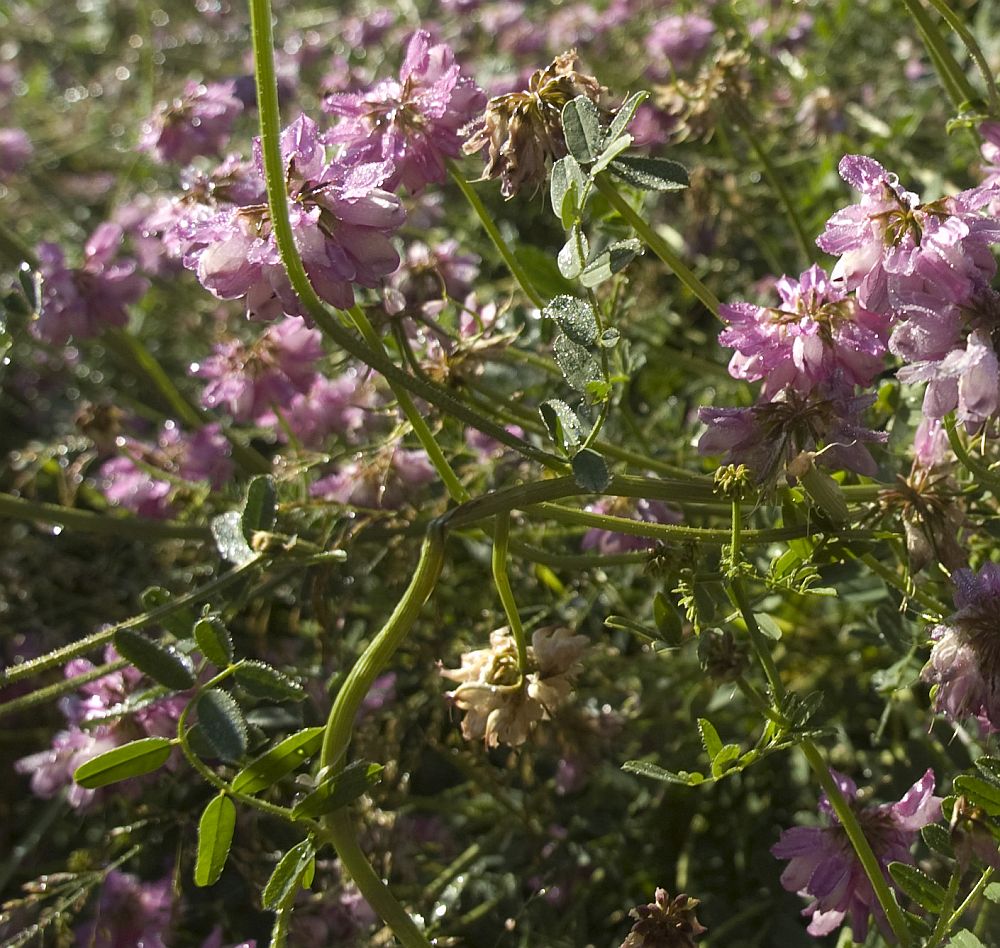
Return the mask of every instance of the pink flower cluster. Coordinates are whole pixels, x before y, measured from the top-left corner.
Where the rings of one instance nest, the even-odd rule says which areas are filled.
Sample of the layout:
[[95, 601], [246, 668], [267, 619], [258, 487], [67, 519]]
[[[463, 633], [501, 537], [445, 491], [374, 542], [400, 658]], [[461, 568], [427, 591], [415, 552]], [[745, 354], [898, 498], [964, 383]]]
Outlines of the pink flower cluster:
[[[81, 808], [89, 804], [99, 791], [86, 789], [73, 782], [74, 771], [87, 761], [120, 745], [142, 737], [173, 737], [176, 733], [176, 721], [187, 699], [181, 696], [168, 697], [146, 705], [127, 717], [120, 717], [115, 714], [127, 697], [137, 690], [143, 675], [131, 666], [81, 686], [78, 695], [64, 699], [60, 705], [69, 726], [55, 735], [50, 749], [21, 759], [15, 763], [15, 771], [31, 777], [31, 789], [36, 796], [46, 799], [52, 798], [65, 789], [70, 806]], [[95, 667], [86, 659], [75, 659], [66, 665], [65, 676], [71, 678], [84, 674]], [[106, 664], [118, 660], [119, 655], [109, 645], [104, 657]]]
[[148, 288], [148, 282], [136, 273], [136, 265], [133, 260], [116, 258], [123, 239], [122, 227], [105, 222], [97, 228], [85, 245], [83, 265], [78, 268], [68, 268], [62, 249], [58, 245], [46, 242], [38, 246], [39, 270], [42, 280], [41, 299], [37, 318], [32, 325], [32, 331], [38, 338], [55, 345], [66, 344], [71, 338], [82, 339], [94, 336], [106, 327], [123, 327], [128, 321], [126, 306], [139, 300]]
[[198, 156], [218, 156], [228, 143], [234, 123], [243, 110], [243, 104], [237, 96], [233, 81], [205, 85], [191, 80], [185, 87], [183, 95], [168, 103], [161, 103], [154, 114], [145, 124], [139, 147], [154, 154], [160, 161], [187, 164]]

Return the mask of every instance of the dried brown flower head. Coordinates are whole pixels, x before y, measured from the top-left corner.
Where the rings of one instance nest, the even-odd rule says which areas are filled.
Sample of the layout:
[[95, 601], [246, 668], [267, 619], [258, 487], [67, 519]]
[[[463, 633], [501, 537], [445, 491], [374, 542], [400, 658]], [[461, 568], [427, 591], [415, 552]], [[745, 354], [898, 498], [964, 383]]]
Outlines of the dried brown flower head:
[[447, 695], [456, 706], [466, 712], [461, 725], [465, 739], [484, 738], [488, 748], [503, 744], [514, 746], [524, 743], [534, 726], [568, 697], [572, 690], [572, 680], [580, 669], [579, 659], [589, 642], [585, 636], [573, 634], [566, 628], [536, 630], [527, 651], [529, 672], [522, 676], [518, 667], [516, 643], [508, 630], [504, 628], [491, 632], [490, 647], [463, 653], [459, 669], [441, 669], [442, 676], [461, 684]]
[[594, 77], [576, 71], [577, 56], [574, 49], [558, 55], [547, 68], [537, 70], [532, 74], [526, 90], [493, 97], [488, 103], [486, 110], [476, 129], [464, 146], [465, 154], [473, 154], [488, 146], [483, 179], [501, 178], [501, 194], [509, 199], [528, 183], [537, 188], [545, 183], [552, 162], [567, 154], [561, 123], [562, 108], [571, 100], [582, 95], [599, 105], [607, 90]]
[[750, 56], [745, 50], [727, 49], [702, 68], [697, 77], [691, 82], [680, 79], [657, 91], [656, 104], [679, 119], [673, 134], [678, 141], [689, 139], [707, 141], [712, 137], [721, 108], [727, 105], [741, 107], [741, 102], [747, 98], [750, 90], [749, 71]]
[[695, 945], [695, 939], [706, 930], [697, 920], [694, 913], [700, 901], [681, 894], [671, 900], [665, 889], [656, 888], [655, 902], [633, 908], [629, 914], [637, 920], [620, 948], [688, 948]]

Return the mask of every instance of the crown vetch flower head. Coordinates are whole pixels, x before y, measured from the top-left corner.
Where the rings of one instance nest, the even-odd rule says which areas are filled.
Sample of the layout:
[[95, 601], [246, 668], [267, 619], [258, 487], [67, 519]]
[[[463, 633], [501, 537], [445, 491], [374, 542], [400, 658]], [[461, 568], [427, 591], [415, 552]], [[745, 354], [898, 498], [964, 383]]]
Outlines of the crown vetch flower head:
[[314, 365], [322, 355], [321, 334], [296, 317], [289, 317], [271, 326], [250, 346], [235, 339], [216, 344], [212, 355], [199, 365], [192, 366], [192, 373], [209, 381], [202, 393], [201, 402], [207, 408], [224, 407], [235, 420], [243, 422], [259, 420], [273, 408], [287, 406], [296, 394], [307, 392], [316, 377]]
[[931, 289], [935, 299], [960, 304], [986, 285], [997, 269], [988, 246], [1000, 240], [1000, 222], [979, 212], [1000, 194], [990, 187], [978, 187], [922, 205], [917, 195], [902, 188], [897, 178], [871, 157], [847, 154], [838, 165], [841, 177], [861, 193], [861, 201], [834, 213], [816, 244], [824, 251], [841, 256], [831, 276], [848, 290], [856, 288], [859, 305], [877, 312], [906, 310], [908, 297]]
[[[871, 915], [887, 935], [891, 933], [868, 877], [825, 793], [818, 803], [826, 826], [796, 827], [783, 831], [779, 840], [769, 851], [778, 858], [790, 860], [781, 877], [782, 887], [812, 900], [802, 914], [812, 916], [807, 931], [816, 938], [834, 932], [849, 915], [854, 941], [865, 941]], [[896, 861], [912, 864], [910, 851], [920, 829], [941, 817], [941, 799], [933, 795], [936, 778], [930, 769], [896, 803], [862, 807], [857, 798], [857, 785], [849, 778], [831, 769], [831, 775], [854, 812], [887, 878], [889, 863]]]
[[151, 152], [161, 161], [188, 165], [197, 155], [212, 156], [220, 154], [227, 144], [235, 121], [243, 109], [243, 104], [236, 94], [234, 81], [204, 85], [190, 80], [185, 87], [183, 95], [168, 103], [161, 103], [154, 114], [145, 124], [139, 146], [143, 150]]
[[732, 377], [751, 381], [763, 380], [762, 399], [771, 400], [786, 386], [805, 396], [819, 385], [830, 383], [868, 387], [884, 363], [888, 318], [862, 308], [842, 289], [831, 282], [824, 270], [815, 265], [802, 273], [798, 281], [785, 276], [775, 284], [782, 302], [778, 307], [761, 307], [747, 303], [723, 304], [719, 314], [731, 325], [719, 335], [720, 344], [736, 349], [729, 366]]
[[976, 574], [968, 569], [958, 569], [951, 575], [955, 590], [954, 599], [957, 610], [946, 622], [935, 627], [930, 634], [934, 642], [929, 660], [923, 671], [923, 679], [933, 685], [935, 707], [953, 721], [960, 722], [970, 717], [977, 717], [987, 730], [1000, 730], [1000, 628], [996, 619], [1000, 614], [1000, 565], [987, 561]]
[[599, 105], [607, 90], [593, 77], [576, 71], [577, 54], [571, 50], [558, 55], [549, 66], [535, 71], [530, 78], [527, 90], [496, 96], [490, 100], [476, 130], [463, 147], [468, 155], [487, 148], [487, 158], [483, 178], [501, 178], [501, 192], [505, 198], [510, 198], [526, 185], [533, 185], [536, 189], [545, 183], [551, 163], [567, 154], [561, 123], [562, 106], [581, 94]]
[[71, 338], [83, 339], [97, 334], [106, 327], [127, 325], [128, 317], [126, 306], [139, 300], [149, 286], [148, 281], [136, 273], [136, 263], [130, 259], [115, 259], [123, 238], [122, 227], [111, 223], [102, 223], [94, 232], [85, 245], [83, 266], [75, 269], [67, 267], [62, 249], [54, 243], [43, 243], [38, 246], [39, 271], [42, 277], [41, 301], [37, 320], [32, 323], [32, 331], [38, 338], [53, 344], [64, 344]]
[[707, 930], [700, 924], [694, 913], [700, 901], [682, 893], [672, 899], [664, 888], [656, 888], [654, 902], [631, 909], [629, 914], [636, 921], [620, 948], [693, 948], [696, 938]]
[[[293, 234], [307, 273], [318, 295], [338, 308], [347, 309], [354, 303], [353, 284], [372, 288], [399, 266], [399, 257], [389, 237], [402, 223], [406, 215], [397, 197], [382, 188], [394, 171], [390, 161], [349, 166], [338, 162], [327, 164], [316, 124], [303, 114], [282, 132], [281, 141]], [[195, 269], [202, 284], [220, 299], [244, 299], [251, 318], [273, 319], [283, 314], [309, 318], [288, 281], [273, 234], [268, 204], [262, 203], [227, 209], [203, 221], [195, 222], [188, 232], [189, 248], [184, 258], [185, 266]], [[264, 175], [258, 142], [256, 153], [259, 175]]]
[[417, 193], [430, 183], [443, 183], [447, 176], [445, 159], [461, 155], [462, 129], [485, 107], [485, 95], [472, 78], [463, 75], [451, 49], [445, 44], [433, 45], [429, 32], [418, 30], [410, 39], [398, 79], [383, 80], [364, 92], [333, 94], [323, 102], [326, 111], [342, 117], [342, 121], [326, 135], [326, 142], [346, 145], [341, 158], [347, 164], [391, 161], [394, 169], [383, 185], [391, 191], [400, 183], [412, 193]]

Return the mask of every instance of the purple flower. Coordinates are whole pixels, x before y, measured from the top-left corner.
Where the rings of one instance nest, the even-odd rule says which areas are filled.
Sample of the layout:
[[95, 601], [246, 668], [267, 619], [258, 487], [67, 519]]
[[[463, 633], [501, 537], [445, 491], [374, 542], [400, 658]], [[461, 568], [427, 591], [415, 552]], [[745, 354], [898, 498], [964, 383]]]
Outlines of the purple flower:
[[[642, 499], [635, 501], [625, 498], [605, 498], [587, 507], [587, 511], [624, 517], [646, 523], [677, 524], [682, 521], [682, 514], [657, 501]], [[605, 555], [650, 549], [656, 546], [656, 541], [650, 538], [636, 536], [600, 528], [592, 528], [586, 532], [581, 543], [582, 550], [593, 550], [600, 554]]]
[[286, 407], [296, 394], [308, 392], [317, 375], [313, 367], [323, 354], [320, 331], [307, 327], [301, 318], [289, 317], [268, 328], [256, 342], [248, 346], [237, 340], [229, 340], [216, 345], [211, 356], [202, 363], [190, 366], [193, 374], [209, 381], [202, 393], [201, 402], [207, 408], [223, 407], [236, 420], [242, 422], [257, 421], [276, 406]]
[[[66, 788], [68, 802], [75, 808], [83, 808], [95, 798], [96, 791], [82, 788], [73, 781], [73, 774], [77, 768], [93, 758], [135, 738], [150, 736], [175, 737], [177, 720], [187, 700], [184, 696], [173, 696], [148, 704], [128, 718], [113, 718], [111, 724], [98, 723], [112, 715], [137, 688], [143, 676], [136, 669], [129, 667], [82, 685], [77, 695], [64, 698], [59, 704], [69, 726], [55, 735], [49, 749], [18, 760], [14, 765], [16, 772], [31, 776], [31, 791], [40, 798], [50, 799]], [[66, 679], [90, 672], [95, 667], [89, 660], [77, 659], [67, 664], [64, 672]], [[106, 663], [117, 661], [121, 656], [110, 645], [103, 656]]]
[[936, 709], [957, 723], [971, 717], [978, 717], [987, 730], [1000, 730], [1000, 648], [1000, 630], [997, 625], [997, 617], [1000, 612], [1000, 565], [988, 561], [975, 573], [968, 569], [957, 569], [952, 575], [956, 611], [944, 624], [936, 626], [931, 633], [934, 643], [929, 660], [923, 671], [923, 678], [935, 686], [932, 691]]
[[697, 445], [702, 455], [725, 454], [725, 463], [747, 464], [761, 484], [773, 484], [787, 465], [801, 453], [816, 451], [815, 460], [833, 470], [847, 469], [871, 477], [877, 473], [877, 464], [863, 444], [885, 442], [888, 435], [866, 428], [862, 423], [860, 414], [876, 400], [874, 395], [852, 397], [837, 393], [824, 396], [819, 390], [806, 399], [787, 389], [772, 401], [745, 408], [701, 408], [698, 416], [708, 427]]
[[[854, 941], [865, 941], [871, 914], [887, 935], [891, 934], [870, 882], [825, 793], [820, 799], [819, 809], [827, 825], [816, 827], [795, 827], [784, 831], [770, 851], [777, 858], [790, 860], [781, 877], [781, 884], [788, 890], [813, 900], [802, 914], [812, 916], [807, 932], [816, 937], [827, 935], [837, 929], [849, 914]], [[891, 883], [887, 870], [889, 863], [896, 861], [912, 864], [910, 850], [921, 827], [940, 819], [941, 799], [933, 795], [935, 780], [933, 771], [928, 770], [897, 803], [863, 807], [857, 801], [857, 787], [851, 779], [831, 770], [831, 775], [854, 811], [887, 879]]]
[[105, 462], [100, 469], [101, 488], [110, 503], [122, 506], [140, 516], [158, 519], [169, 517], [173, 512], [172, 494], [176, 485], [171, 480], [158, 478], [149, 472], [151, 467], [161, 469], [172, 479], [193, 482], [207, 481], [213, 488], [220, 488], [232, 475], [229, 445], [218, 424], [207, 425], [193, 434], [185, 434], [170, 422], [161, 432], [155, 446], [129, 439], [124, 442], [125, 455]]
[[480, 258], [473, 254], [460, 253], [458, 240], [448, 239], [431, 247], [419, 240], [408, 244], [402, 265], [390, 279], [385, 291], [386, 309], [392, 315], [405, 311], [434, 317], [441, 311], [443, 299], [460, 300], [468, 294], [479, 272]]
[[842, 159], [838, 168], [843, 179], [862, 193], [860, 202], [834, 213], [817, 243], [824, 251], [841, 256], [831, 276], [848, 290], [856, 288], [859, 305], [882, 314], [906, 305], [910, 294], [934, 286], [936, 298], [961, 303], [988, 282], [997, 268], [988, 247], [1000, 239], [1000, 223], [978, 212], [999, 195], [990, 187], [979, 187], [927, 204], [920, 204], [917, 195], [902, 188], [897, 179], [872, 158], [850, 154]]
[[425, 452], [400, 448], [383, 453], [366, 464], [358, 460], [348, 462], [333, 473], [315, 482], [310, 489], [311, 496], [325, 500], [351, 506], [390, 509], [398, 505], [417, 488], [424, 486], [435, 479], [436, 473]]
[[747, 303], [723, 304], [719, 313], [730, 325], [719, 337], [720, 344], [736, 349], [728, 368], [734, 378], [755, 381], [763, 379], [761, 397], [769, 401], [787, 386], [804, 396], [822, 384], [846, 385], [851, 392], [854, 385], [869, 386], [883, 365], [888, 319], [860, 307], [841, 289], [833, 284], [821, 268], [815, 265], [802, 274], [797, 282], [785, 276], [776, 283], [782, 304], [778, 307], [762, 307]]
[[127, 325], [128, 317], [125, 307], [141, 298], [148, 286], [148, 281], [136, 274], [134, 260], [113, 260], [123, 240], [123, 229], [116, 224], [104, 223], [95, 230], [85, 246], [83, 265], [77, 269], [67, 268], [62, 248], [52, 243], [43, 243], [38, 246], [39, 269], [42, 279], [41, 303], [36, 321], [32, 325], [32, 332], [46, 342], [57, 345], [65, 344], [71, 338], [83, 339], [97, 334], [106, 327]]
[[274, 413], [266, 414], [259, 419], [259, 424], [277, 427], [279, 438], [287, 438], [285, 427], [306, 447], [320, 448], [330, 435], [337, 434], [347, 438], [363, 429], [374, 403], [374, 392], [351, 370], [333, 379], [317, 376], [308, 391], [295, 395], [281, 411], [281, 421]]
[[669, 77], [671, 73], [685, 72], [697, 63], [707, 50], [715, 31], [715, 25], [711, 20], [697, 13], [669, 15], [657, 21], [651, 27], [645, 39], [646, 50], [651, 60], [649, 72], [653, 76], [661, 79]]
[[33, 154], [33, 147], [29, 137], [23, 129], [17, 128], [0, 128], [0, 180], [16, 173], [26, 164]]
[[112, 869], [106, 874], [93, 920], [82, 926], [77, 932], [78, 944], [94, 948], [168, 948], [166, 938], [171, 921], [173, 903], [172, 878], [169, 874], [157, 882], [143, 882], [135, 876]]
[[328, 143], [346, 145], [342, 158], [347, 164], [391, 162], [394, 170], [384, 183], [388, 190], [402, 184], [412, 193], [417, 193], [430, 183], [443, 183], [446, 179], [445, 159], [459, 157], [462, 144], [461, 129], [481, 112], [486, 102], [485, 95], [470, 77], [462, 75], [452, 50], [445, 44], [432, 45], [431, 34], [419, 29], [410, 39], [398, 80], [383, 80], [365, 92], [334, 94], [325, 99], [324, 109], [344, 119], [326, 136]]
[[928, 382], [923, 403], [923, 412], [928, 418], [941, 419], [954, 409], [957, 419], [972, 429], [978, 427], [995, 414], [1000, 406], [1000, 365], [989, 334], [984, 330], [976, 330], [967, 337], [965, 349], [954, 349], [938, 361], [919, 362], [899, 369], [898, 378], [904, 382]]
[[236, 95], [234, 81], [205, 85], [190, 80], [185, 87], [183, 95], [169, 103], [161, 103], [144, 126], [139, 148], [153, 153], [160, 161], [187, 164], [199, 155], [214, 156], [221, 153], [228, 141], [235, 121], [243, 109], [243, 104]]
[[[406, 216], [398, 199], [382, 188], [394, 171], [390, 162], [357, 164], [327, 163], [314, 121], [303, 115], [282, 132], [281, 141], [294, 237], [308, 275], [318, 295], [338, 308], [347, 309], [354, 303], [353, 284], [372, 287], [398, 267], [399, 257], [389, 238]], [[271, 320], [282, 314], [308, 316], [287, 279], [272, 231], [268, 206], [264, 202], [223, 210], [207, 219], [193, 222], [187, 232], [188, 246], [184, 265], [196, 271], [202, 284], [220, 299], [245, 298], [248, 316]], [[259, 174], [263, 174], [259, 144], [256, 149]]]

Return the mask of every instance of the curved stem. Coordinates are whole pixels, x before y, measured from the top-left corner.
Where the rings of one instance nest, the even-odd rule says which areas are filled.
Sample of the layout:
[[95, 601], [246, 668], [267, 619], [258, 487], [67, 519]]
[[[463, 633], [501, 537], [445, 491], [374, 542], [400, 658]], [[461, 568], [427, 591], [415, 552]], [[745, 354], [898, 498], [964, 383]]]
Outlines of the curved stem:
[[510, 513], [498, 514], [495, 520], [494, 540], [492, 555], [492, 574], [517, 650], [519, 671], [523, 677], [527, 672], [528, 663], [526, 639], [507, 571]]
[[470, 183], [466, 181], [453, 161], [447, 160], [448, 168], [451, 178], [457, 185], [477, 216], [505, 263], [525, 294], [534, 305], [541, 310], [545, 304], [544, 299], [534, 287], [529, 278], [519, 263], [510, 247], [504, 239], [492, 217]]
[[320, 759], [321, 768], [341, 766], [346, 753], [357, 712], [372, 683], [404, 640], [424, 603], [434, 589], [443, 564], [444, 544], [444, 533], [439, 521], [430, 526], [422, 547], [417, 567], [409, 585], [389, 618], [353, 666], [339, 690], [326, 723]]
[[687, 288], [718, 318], [720, 302], [712, 292], [686, 265], [663, 238], [635, 211], [605, 174], [600, 174], [595, 179], [595, 185], [619, 214], [626, 219], [640, 237], [661, 261], [667, 265]]
[[[403, 412], [434, 467], [444, 483], [451, 499], [459, 503], [468, 499], [469, 495], [447, 460], [429, 427], [406, 390], [399, 384], [389, 380], [389, 384]], [[348, 313], [370, 347], [388, 357], [381, 339], [375, 331], [363, 310], [356, 304]]]
[[14, 698], [0, 706], [0, 718], [13, 714], [26, 708], [45, 703], [128, 666], [129, 662], [124, 659], [95, 667], [84, 673], [63, 680], [49, 686], [38, 689]]
[[431, 944], [422, 933], [413, 920], [396, 900], [374, 870], [359, 845], [350, 823], [347, 811], [342, 808], [326, 818], [324, 835], [333, 845], [343, 865], [372, 909], [387, 923], [404, 948], [431, 948]]
[[961, 464], [976, 480], [979, 485], [989, 490], [1000, 498], [1000, 478], [986, 467], [971, 456], [962, 441], [957, 429], [954, 413], [949, 413], [943, 421], [950, 446]]

